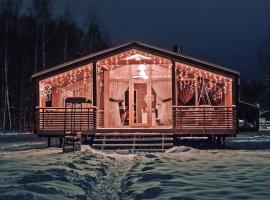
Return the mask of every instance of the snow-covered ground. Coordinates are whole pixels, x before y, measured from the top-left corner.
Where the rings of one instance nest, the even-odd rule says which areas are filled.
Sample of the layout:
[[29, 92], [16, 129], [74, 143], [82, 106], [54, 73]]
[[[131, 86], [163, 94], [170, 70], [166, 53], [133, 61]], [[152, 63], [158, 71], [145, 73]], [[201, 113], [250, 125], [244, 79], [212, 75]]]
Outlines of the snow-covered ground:
[[5, 199], [27, 200], [36, 199], [123, 199], [168, 199], [172, 200], [211, 199], [252, 199], [257, 200], [270, 198], [270, 132], [247, 134], [228, 140], [226, 149], [215, 149], [201, 150], [188, 147], [175, 147], [166, 153], [152, 154], [148, 153], [142, 154], [106, 154], [95, 151], [85, 145], [82, 152], [63, 154], [59, 148], [46, 148], [46, 140], [28, 134], [18, 135], [0, 136], [0, 200]]

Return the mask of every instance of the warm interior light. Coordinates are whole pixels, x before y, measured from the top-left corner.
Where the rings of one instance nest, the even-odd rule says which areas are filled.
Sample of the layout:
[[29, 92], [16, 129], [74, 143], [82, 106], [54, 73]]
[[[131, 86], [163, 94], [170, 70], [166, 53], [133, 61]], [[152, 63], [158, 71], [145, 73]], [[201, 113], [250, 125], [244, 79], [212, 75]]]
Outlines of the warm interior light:
[[140, 77], [144, 79], [148, 79], [148, 77], [145, 72], [146, 66], [142, 64], [140, 65], [139, 65], [138, 69], [140, 70], [139, 75]]
[[144, 67], [146, 66], [142, 64], [141, 65], [140, 64], [138, 68], [140, 69], [138, 70], [144, 71], [146, 67]]

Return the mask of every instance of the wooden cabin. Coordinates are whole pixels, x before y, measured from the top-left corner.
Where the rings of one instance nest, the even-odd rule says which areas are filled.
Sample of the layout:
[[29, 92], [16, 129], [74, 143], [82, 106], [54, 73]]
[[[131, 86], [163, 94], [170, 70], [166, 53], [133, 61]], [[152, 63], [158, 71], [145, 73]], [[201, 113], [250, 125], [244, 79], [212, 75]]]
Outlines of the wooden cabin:
[[64, 135], [64, 123], [68, 121], [68, 117], [64, 117], [69, 110], [64, 108], [66, 97], [84, 97], [91, 100], [92, 104], [86, 104], [76, 112], [81, 121], [78, 125], [83, 135], [93, 135], [97, 133], [109, 134], [114, 133], [139, 133], [143, 134], [154, 133], [168, 133], [178, 136], [203, 136], [211, 135], [234, 136], [237, 132], [238, 127], [237, 108], [239, 100], [239, 73], [231, 69], [197, 59], [191, 57], [138, 42], [133, 42], [111, 48], [79, 58], [33, 74], [32, 79], [36, 86], [35, 126], [34, 131], [38, 135], [47, 137]]

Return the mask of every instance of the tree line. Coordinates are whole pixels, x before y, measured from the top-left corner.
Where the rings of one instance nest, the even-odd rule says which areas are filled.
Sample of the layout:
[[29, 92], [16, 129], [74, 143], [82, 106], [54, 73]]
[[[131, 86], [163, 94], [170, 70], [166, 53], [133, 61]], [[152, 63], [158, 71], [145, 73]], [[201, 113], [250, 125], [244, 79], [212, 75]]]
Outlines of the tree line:
[[[1, 83], [0, 88], [0, 132], [23, 131], [31, 131], [33, 127], [34, 103], [33, 85], [30, 79], [31, 75], [36, 72], [50, 67], [109, 47], [111, 43], [108, 33], [103, 28], [98, 19], [97, 14], [94, 9], [89, 9], [89, 13], [85, 17], [86, 21], [85, 26], [81, 26], [75, 21], [68, 6], [60, 16], [54, 17], [52, 12], [53, 0], [31, 0], [30, 8], [24, 9], [24, 0], [0, 0], [0, 68], [1, 72], [0, 79]], [[241, 99], [254, 104], [263, 100], [265, 103], [264, 107], [270, 107], [267, 95], [270, 91], [270, 33], [265, 41], [260, 46], [257, 51], [258, 65], [263, 73], [262, 79], [252, 81], [241, 79]]]
[[263, 112], [267, 110], [270, 110], [270, 31], [268, 31], [265, 36], [259, 44], [257, 49], [256, 50], [255, 59], [256, 57], [257, 62], [257, 66], [256, 66], [259, 73], [259, 77], [256, 79], [251, 80], [249, 79], [241, 78], [240, 91], [241, 100], [245, 101], [249, 103], [257, 105], [260, 107], [260, 111]]
[[84, 55], [110, 47], [110, 40], [107, 33], [98, 21], [96, 12], [92, 8], [86, 18], [86, 25], [83, 27], [76, 23], [68, 6], [61, 15], [57, 17], [53, 17], [52, 8], [53, 4], [51, 0], [32, 0], [29, 8], [24, 9], [24, 0], [1, 0], [0, 7], [0, 66], [1, 74], [0, 79], [1, 83], [0, 88], [0, 128], [2, 132], [23, 131], [31, 131], [33, 127], [34, 103], [33, 84], [30, 79], [32, 74], [58, 64], [80, 57]]

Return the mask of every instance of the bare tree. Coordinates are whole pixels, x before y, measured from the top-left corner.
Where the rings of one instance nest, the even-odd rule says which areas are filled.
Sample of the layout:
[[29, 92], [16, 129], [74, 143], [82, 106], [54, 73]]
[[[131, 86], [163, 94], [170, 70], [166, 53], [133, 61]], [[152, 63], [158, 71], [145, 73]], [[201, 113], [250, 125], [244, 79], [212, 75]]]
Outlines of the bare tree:
[[7, 62], [8, 56], [8, 43], [9, 25], [9, 16], [8, 12], [9, 12], [7, 9], [6, 21], [6, 25], [5, 29], [6, 29], [5, 33], [5, 37], [4, 58], [4, 64], [5, 88], [5, 98], [4, 105], [3, 122], [3, 132], [7, 131], [6, 130], [6, 111], [8, 112], [9, 122], [9, 127], [10, 131], [12, 129], [11, 118], [10, 106], [9, 95], [8, 75], [8, 60]]
[[86, 18], [86, 24], [85, 33], [84, 44], [85, 54], [87, 54], [102, 50], [106, 48], [110, 45], [110, 40], [109, 36], [106, 31], [102, 28], [101, 24], [98, 19], [98, 15], [96, 10], [95, 7], [91, 6], [89, 10], [89, 12]]
[[69, 7], [66, 7], [65, 12], [64, 10], [63, 21], [67, 24], [65, 25], [64, 46], [64, 54], [63, 52], [64, 58], [64, 62], [66, 62], [68, 57], [68, 48], [69, 32], [69, 24], [72, 23], [72, 15]]
[[13, 3], [15, 3], [11, 0], [7, 0], [3, 2], [2, 7], [2, 12], [5, 19], [5, 25], [4, 44], [4, 90], [4, 99], [3, 118], [3, 132], [6, 132], [6, 116], [8, 116], [9, 128], [9, 130], [12, 130], [12, 122], [10, 106], [10, 98], [9, 89], [8, 74], [8, 70], [9, 66], [8, 66], [9, 46], [9, 30], [10, 22], [13, 11]]
[[51, 7], [50, 9], [51, 4], [50, 0], [32, 0], [32, 7], [34, 15], [35, 16], [37, 21], [36, 30], [36, 35], [35, 54], [35, 69], [37, 68], [38, 50], [39, 32], [39, 28], [41, 28], [41, 36], [42, 42], [41, 40], [42, 52], [42, 68], [45, 69], [46, 67], [46, 31], [50, 15]]
[[38, 64], [38, 40], [39, 42], [38, 35], [38, 23], [36, 23], [35, 38], [35, 47], [34, 62], [34, 72], [37, 72]]

